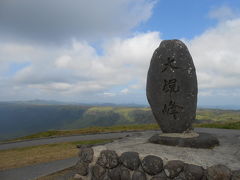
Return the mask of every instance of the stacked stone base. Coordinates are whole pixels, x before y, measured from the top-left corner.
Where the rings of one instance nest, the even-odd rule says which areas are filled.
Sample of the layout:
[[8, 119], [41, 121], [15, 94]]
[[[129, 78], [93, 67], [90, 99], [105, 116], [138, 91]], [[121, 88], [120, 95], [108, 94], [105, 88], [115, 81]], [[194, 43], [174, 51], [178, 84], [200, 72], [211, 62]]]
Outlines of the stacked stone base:
[[169, 179], [178, 180], [240, 180], [240, 169], [236, 171], [232, 171], [227, 167], [223, 165], [216, 165], [209, 167], [205, 169], [202, 167], [197, 165], [184, 163], [183, 161], [177, 160], [172, 160], [164, 163], [160, 156], [148, 155], [140, 159], [138, 152], [126, 152], [119, 154], [112, 150], [102, 150], [98, 156], [94, 155], [94, 151], [92, 147], [88, 146], [80, 146], [79, 158], [80, 158], [75, 167], [76, 171], [75, 179], [84, 180], [171, 180]]

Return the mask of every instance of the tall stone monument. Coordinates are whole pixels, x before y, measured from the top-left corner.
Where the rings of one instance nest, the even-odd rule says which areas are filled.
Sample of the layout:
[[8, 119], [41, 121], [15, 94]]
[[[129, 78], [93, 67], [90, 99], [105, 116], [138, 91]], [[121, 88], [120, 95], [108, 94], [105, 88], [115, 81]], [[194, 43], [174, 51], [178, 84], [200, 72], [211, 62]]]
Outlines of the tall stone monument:
[[[198, 134], [193, 132], [192, 124], [196, 117], [197, 97], [197, 91], [198, 93], [196, 70], [191, 56], [185, 44], [179, 40], [164, 40], [153, 54], [148, 72], [147, 83], [147, 98], [151, 107], [154, 116], [161, 129], [164, 134], [153, 136], [150, 140], [151, 142], [163, 144], [199, 147], [211, 147], [218, 144], [218, 140], [214, 137], [208, 134]], [[175, 133], [174, 135], [168, 133]]]

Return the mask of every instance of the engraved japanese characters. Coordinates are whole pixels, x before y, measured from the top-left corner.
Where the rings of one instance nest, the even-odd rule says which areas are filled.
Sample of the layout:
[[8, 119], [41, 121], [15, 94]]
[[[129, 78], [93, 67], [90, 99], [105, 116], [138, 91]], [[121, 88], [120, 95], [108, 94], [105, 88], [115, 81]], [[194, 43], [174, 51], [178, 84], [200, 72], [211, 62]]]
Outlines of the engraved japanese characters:
[[196, 73], [192, 58], [185, 44], [179, 40], [166, 40], [161, 42], [160, 46], [156, 49], [152, 57], [148, 73], [147, 82], [147, 98], [151, 107], [154, 116], [161, 129], [165, 133], [181, 133], [192, 129], [192, 123], [194, 120], [196, 115], [197, 97], [198, 88], [197, 87], [197, 80]]

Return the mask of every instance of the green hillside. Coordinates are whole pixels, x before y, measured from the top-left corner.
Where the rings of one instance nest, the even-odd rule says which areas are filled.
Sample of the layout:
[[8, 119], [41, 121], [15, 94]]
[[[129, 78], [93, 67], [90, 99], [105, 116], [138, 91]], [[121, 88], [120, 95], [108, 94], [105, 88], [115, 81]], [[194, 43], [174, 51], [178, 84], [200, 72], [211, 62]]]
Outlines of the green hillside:
[[[63, 105], [55, 105], [33, 104], [28, 104], [0, 103], [0, 140], [9, 139], [45, 131], [54, 130], [66, 130], [90, 127], [103, 127], [121, 125], [148, 124], [156, 123], [153, 117], [151, 110], [147, 108], [136, 107], [98, 106]], [[204, 123], [211, 123], [216, 122], [218, 123], [229, 122], [227, 123], [240, 121], [240, 110], [230, 110], [208, 109], [197, 109], [197, 118], [195, 123], [199, 124]]]

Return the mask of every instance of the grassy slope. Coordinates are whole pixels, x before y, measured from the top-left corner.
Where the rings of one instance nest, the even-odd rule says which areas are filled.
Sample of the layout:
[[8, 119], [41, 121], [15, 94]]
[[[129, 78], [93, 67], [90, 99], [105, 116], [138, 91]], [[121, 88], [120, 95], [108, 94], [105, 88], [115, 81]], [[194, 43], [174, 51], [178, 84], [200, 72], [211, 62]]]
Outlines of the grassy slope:
[[57, 130], [42, 132], [26, 136], [18, 138], [9, 141], [19, 141], [32, 139], [37, 138], [55, 137], [58, 136], [66, 136], [84, 134], [88, 134], [112, 132], [130, 131], [135, 130], [150, 130], [159, 129], [158, 125], [156, 124], [142, 124], [138, 125], [126, 125], [102, 127], [92, 127], [79, 129], [69, 130]]
[[73, 142], [61, 143], [42, 145], [29, 147], [19, 148], [7, 150], [0, 150], [0, 170], [3, 170], [13, 168], [21, 167], [34, 164], [47, 162], [64, 159], [76, 156], [78, 152], [78, 150], [76, 147], [77, 144], [92, 144], [107, 143], [112, 141], [110, 140], [91, 140], [89, 141], [81, 141]]
[[[37, 138], [55, 137], [60, 136], [80, 135], [81, 134], [90, 134], [99, 133], [128, 131], [149, 130], [156, 130], [160, 127], [156, 124], [142, 124], [138, 125], [124, 125], [120, 126], [102, 127], [94, 127], [71, 130], [70, 130], [48, 131], [34, 134], [27, 136], [22, 137], [11, 140], [9, 141], [11, 142], [26, 140]], [[239, 129], [240, 131], [240, 121], [235, 121], [237, 122], [224, 122], [206, 123], [194, 124], [194, 127], [215, 128], [232, 129]]]
[[238, 110], [229, 110], [211, 109], [198, 109], [196, 118], [199, 120], [203, 121], [204, 120], [209, 120], [217, 122], [233, 122], [240, 121], [240, 111]]
[[[155, 121], [150, 109], [151, 108], [142, 108], [122, 107], [91, 107], [83, 113], [83, 117], [65, 126], [70, 129], [76, 128], [80, 128], [92, 126], [106, 126], [136, 124], [144, 124], [155, 123]], [[240, 121], [240, 111], [232, 110], [207, 109], [199, 109], [196, 116], [197, 122], [201, 123], [208, 122], [233, 122]]]

